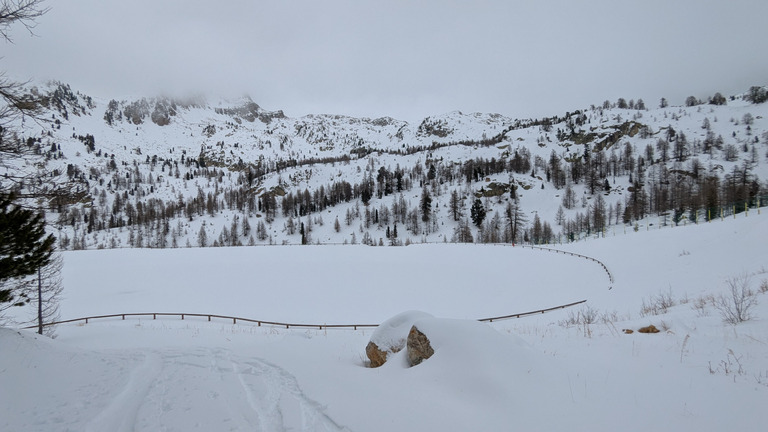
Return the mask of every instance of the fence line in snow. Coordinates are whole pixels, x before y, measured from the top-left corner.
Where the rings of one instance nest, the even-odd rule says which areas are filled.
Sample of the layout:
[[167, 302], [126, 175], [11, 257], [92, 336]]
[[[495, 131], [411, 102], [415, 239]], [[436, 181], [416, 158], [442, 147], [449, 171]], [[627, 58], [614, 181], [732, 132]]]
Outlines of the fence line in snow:
[[612, 289], [614, 278], [612, 274], [606, 265], [601, 261], [595, 258], [581, 254], [561, 250], [547, 247], [536, 246], [530, 245], [519, 245], [522, 247], [547, 251], [557, 253], [561, 253], [572, 256], [592, 261], [596, 263], [601, 266], [606, 273], [609, 279], [610, 283], [609, 289]]
[[[151, 316], [154, 321], [158, 316], [163, 317], [171, 316], [172, 317], [178, 316], [183, 320], [187, 317], [199, 317], [206, 318], [210, 322], [213, 318], [220, 319], [231, 320], [233, 325], [239, 322], [255, 323], [258, 326], [268, 326], [302, 329], [316, 329], [320, 330], [329, 329], [351, 329], [356, 330], [360, 328], [375, 328], [380, 324], [313, 324], [285, 323], [214, 314], [186, 313], [129, 313], [102, 315], [78, 318], [42, 324], [45, 326], [51, 326], [61, 324], [80, 322], [88, 323], [92, 320], [114, 318], [120, 318], [124, 320], [128, 317], [147, 317]], [[584, 303], [588, 300], [581, 300], [581, 301], [533, 311], [480, 319], [477, 321], [486, 322], [491, 322], [540, 314], [556, 310], [563, 309]], [[23, 327], [25, 329], [37, 328], [38, 325]]]
[[[270, 326], [290, 328], [317, 329], [321, 330], [334, 328], [343, 329], [374, 328], [380, 324], [315, 324], [287, 323], [213, 314], [188, 313], [148, 312], [146, 313], [126, 313], [92, 316], [59, 321], [43, 324], [43, 327], [76, 322], [83, 322], [87, 324], [90, 320], [113, 318], [119, 317], [124, 320], [128, 317], [152, 316], [153, 321], [159, 316], [180, 316], [182, 321], [185, 317], [203, 317], [210, 321], [214, 318], [230, 320], [236, 325], [238, 321]], [[592, 261], [600, 265], [606, 273], [610, 282], [609, 290], [613, 288], [614, 278], [607, 266], [601, 261], [595, 258], [580, 254], [547, 247], [523, 244], [518, 245], [501, 243], [483, 245], [490, 245], [527, 248], [546, 251], [556, 253], [560, 253]], [[556, 310], [563, 309], [585, 303], [587, 299], [575, 302], [538, 310], [493, 317], [477, 319], [481, 322], [491, 322], [540, 314]], [[23, 329], [38, 328], [38, 325], [23, 327]]]

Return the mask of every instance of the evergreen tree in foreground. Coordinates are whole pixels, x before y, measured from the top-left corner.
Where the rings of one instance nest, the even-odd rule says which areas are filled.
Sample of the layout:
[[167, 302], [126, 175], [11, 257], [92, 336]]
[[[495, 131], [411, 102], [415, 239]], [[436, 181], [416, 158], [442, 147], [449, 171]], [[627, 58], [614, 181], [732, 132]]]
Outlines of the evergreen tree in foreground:
[[55, 240], [53, 235], [46, 235], [44, 228], [45, 224], [43, 215], [13, 204], [14, 196], [3, 194], [0, 197], [0, 288], [0, 304], [12, 302], [16, 305], [24, 305], [27, 300], [26, 295], [15, 288], [9, 288], [7, 284], [10, 280], [35, 274], [38, 269], [48, 264], [52, 253]]
[[[0, 73], [0, 161], [4, 167], [3, 182], [0, 186], [0, 311], [8, 304], [12, 306], [21, 306], [28, 301], [23, 284], [16, 283], [16, 279], [33, 275], [42, 267], [49, 263], [53, 249], [55, 238], [51, 235], [46, 236], [44, 228], [45, 222], [42, 214], [23, 208], [14, 202], [19, 198], [30, 198], [41, 195], [34, 191], [24, 190], [18, 198], [12, 191], [30, 183], [31, 176], [11, 168], [15, 165], [9, 161], [28, 161], [35, 156], [24, 142], [18, 138], [12, 125], [13, 121], [38, 114], [39, 101], [24, 94], [21, 84], [6, 79], [4, 74]], [[42, 0], [3, 0], [0, 4], [0, 40], [11, 42], [9, 31], [14, 24], [20, 24], [30, 30], [34, 27], [34, 21], [48, 11], [41, 6]]]

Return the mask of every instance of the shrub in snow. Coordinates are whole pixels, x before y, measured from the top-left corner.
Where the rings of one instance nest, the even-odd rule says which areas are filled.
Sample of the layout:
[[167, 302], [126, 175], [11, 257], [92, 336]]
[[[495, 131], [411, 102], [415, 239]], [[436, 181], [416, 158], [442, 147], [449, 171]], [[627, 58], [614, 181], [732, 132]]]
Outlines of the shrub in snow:
[[707, 306], [708, 303], [714, 303], [714, 297], [710, 296], [701, 296], [693, 300], [691, 307], [696, 311], [697, 316], [702, 317], [708, 315]]
[[[588, 325], [596, 323], [598, 319], [599, 311], [591, 306], [585, 305], [575, 312], [573, 310], [569, 311], [567, 319], [559, 322], [560, 326], [567, 327], [581, 325]], [[604, 315], [605, 321], [610, 321], [610, 315]]]
[[747, 94], [744, 99], [755, 104], [759, 104], [768, 101], [768, 91], [765, 87], [759, 86], [752, 86], [749, 90], [748, 94]]
[[668, 292], [658, 292], [660, 293], [647, 299], [643, 299], [640, 314], [643, 318], [648, 315], [655, 315], [666, 314], [669, 308], [673, 307], [677, 304], [673, 297], [670, 289]]
[[382, 365], [386, 362], [388, 354], [393, 354], [400, 351], [405, 347], [407, 338], [410, 330], [415, 322], [422, 319], [433, 317], [430, 314], [418, 311], [408, 311], [397, 315], [385, 321], [376, 328], [366, 348], [366, 355], [370, 362], [370, 367], [374, 368]]
[[714, 304], [715, 308], [719, 310], [724, 321], [731, 324], [735, 324], [751, 319], [751, 309], [757, 304], [756, 294], [750, 289], [751, 281], [751, 275], [743, 274], [726, 279], [726, 283], [729, 287], [727, 294], [718, 296], [715, 300]]

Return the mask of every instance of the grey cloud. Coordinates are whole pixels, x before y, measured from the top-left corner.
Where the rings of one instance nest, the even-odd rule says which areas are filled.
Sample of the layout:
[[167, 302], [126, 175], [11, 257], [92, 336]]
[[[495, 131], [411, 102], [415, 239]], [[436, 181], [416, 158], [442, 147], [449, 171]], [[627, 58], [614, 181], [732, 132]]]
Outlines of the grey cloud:
[[305, 0], [270, 2], [235, 0], [218, 2], [194, 0], [135, 0], [130, 2], [81, 0], [51, 3], [52, 10], [40, 20], [34, 38], [17, 29], [15, 44], [4, 46], [0, 67], [16, 78], [59, 79], [95, 96], [108, 97], [191, 91], [226, 95], [248, 93], [266, 109], [283, 109], [292, 117], [309, 113], [336, 113], [374, 117], [387, 115], [412, 121], [453, 110], [496, 112], [516, 118], [556, 114], [622, 97], [643, 98], [652, 105], [662, 96], [680, 104], [687, 95], [706, 96], [716, 91], [730, 93], [744, 90], [750, 85], [767, 83], [768, 59], [762, 53], [768, 30], [763, 21], [768, 9], [766, 1], [577, 1], [557, 0], [530, 2], [490, 1], [313, 1]]

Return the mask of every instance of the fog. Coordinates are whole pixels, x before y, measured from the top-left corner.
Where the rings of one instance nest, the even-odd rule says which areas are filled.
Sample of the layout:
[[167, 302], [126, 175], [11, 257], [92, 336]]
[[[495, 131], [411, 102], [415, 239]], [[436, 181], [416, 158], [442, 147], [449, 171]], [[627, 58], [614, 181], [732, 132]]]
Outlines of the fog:
[[704, 99], [718, 91], [727, 95], [747, 90], [748, 86], [768, 84], [768, 56], [763, 55], [768, 33], [768, 2], [758, 0], [714, 1], [689, 0], [593, 1], [548, 0], [532, 2], [488, 1], [320, 1], [302, 0], [274, 2], [231, 0], [219, 2], [196, 0], [137, 0], [126, 2], [95, 0], [60, 0], [46, 3], [52, 9], [38, 20], [33, 36], [19, 25], [11, 29], [13, 44], [3, 44], [0, 69], [16, 80], [60, 80], [91, 96], [110, 98], [196, 93], [228, 97], [246, 93], [266, 109], [283, 109], [289, 117], [325, 112], [370, 117], [389, 116], [418, 123], [423, 117], [458, 110], [465, 112], [494, 112], [520, 118], [558, 114], [619, 98], [644, 100], [647, 106], [657, 105], [661, 96], [678, 105], [690, 94]]

